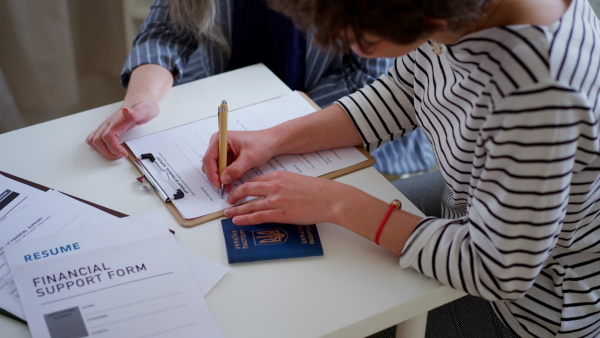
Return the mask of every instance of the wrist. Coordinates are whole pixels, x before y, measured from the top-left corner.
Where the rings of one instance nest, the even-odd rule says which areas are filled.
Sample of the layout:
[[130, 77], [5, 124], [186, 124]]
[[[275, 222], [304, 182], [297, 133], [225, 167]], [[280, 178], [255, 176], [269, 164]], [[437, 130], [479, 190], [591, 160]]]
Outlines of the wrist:
[[173, 76], [169, 70], [161, 66], [154, 64], [143, 64], [134, 69], [131, 75], [124, 101], [132, 101], [149, 100], [153, 102], [159, 102], [173, 85]]
[[341, 197], [336, 199], [331, 208], [332, 212], [331, 217], [331, 222], [345, 227], [370, 240], [374, 240], [378, 225], [382, 217], [386, 212], [389, 206], [388, 204], [358, 189], [348, 185], [343, 185], [344, 189], [336, 193]]
[[[395, 254], [400, 255], [406, 242], [414, 229], [422, 219], [422, 218], [408, 212], [391, 207], [389, 202], [382, 201], [357, 189], [356, 191], [346, 190], [342, 190], [338, 191], [338, 195], [343, 197], [337, 199], [332, 206], [331, 223], [337, 224], [346, 228], [369, 240], [381, 245]], [[354, 187], [346, 186], [350, 189], [355, 189]]]
[[271, 157], [272, 157], [284, 154], [290, 154], [290, 151], [288, 150], [291, 140], [288, 139], [289, 131], [283, 130], [286, 128], [282, 128], [281, 124], [264, 130], [265, 134], [265, 140], [269, 140], [269, 147], [268, 147], [271, 152]]
[[131, 109], [142, 102], [153, 103], [157, 103], [156, 99], [151, 95], [149, 93], [145, 93], [141, 91], [128, 91], [124, 98], [121, 108], [129, 108]]
[[376, 233], [375, 238], [374, 240], [375, 244], [380, 245], [380, 240], [381, 234], [387, 223], [387, 222], [391, 215], [394, 210], [398, 210], [402, 208], [402, 204], [398, 199], [394, 199], [390, 204], [389, 208], [387, 212], [383, 218]]

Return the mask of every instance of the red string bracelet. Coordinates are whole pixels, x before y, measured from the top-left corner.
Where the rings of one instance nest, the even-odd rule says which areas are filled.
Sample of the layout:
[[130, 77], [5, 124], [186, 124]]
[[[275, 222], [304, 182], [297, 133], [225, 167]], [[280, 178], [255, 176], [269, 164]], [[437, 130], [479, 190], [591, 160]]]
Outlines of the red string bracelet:
[[378, 245], [380, 245], [379, 242], [380, 237], [383, 230], [392, 212], [395, 210], [401, 209], [402, 205], [402, 204], [399, 200], [395, 199], [390, 204], [390, 206], [385, 216], [380, 225], [375, 237], [375, 241], [374, 242]]

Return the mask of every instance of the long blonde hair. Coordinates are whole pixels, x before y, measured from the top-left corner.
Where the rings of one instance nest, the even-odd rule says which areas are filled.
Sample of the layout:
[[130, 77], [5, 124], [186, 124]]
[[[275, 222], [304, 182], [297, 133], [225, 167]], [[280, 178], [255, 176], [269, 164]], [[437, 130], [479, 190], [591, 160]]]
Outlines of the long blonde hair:
[[174, 24], [175, 28], [180, 31], [188, 33], [194, 37], [198, 43], [215, 44], [223, 48], [229, 53], [229, 45], [221, 30], [217, 21], [219, 15], [217, 9], [219, 0], [168, 0], [170, 17]]

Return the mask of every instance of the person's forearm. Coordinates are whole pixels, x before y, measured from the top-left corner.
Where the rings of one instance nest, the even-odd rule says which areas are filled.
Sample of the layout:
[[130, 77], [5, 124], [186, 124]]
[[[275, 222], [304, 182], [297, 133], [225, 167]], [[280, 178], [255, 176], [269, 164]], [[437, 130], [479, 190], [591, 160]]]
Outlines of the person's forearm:
[[270, 130], [273, 136], [274, 144], [276, 150], [276, 155], [283, 154], [293, 154], [306, 153], [319, 150], [361, 145], [362, 143], [360, 136], [354, 125], [343, 109], [338, 104], [334, 104], [329, 107], [303, 117], [286, 122], [274, 127]]
[[[383, 222], [386, 214], [390, 208], [390, 201], [383, 201], [355, 188], [348, 186], [344, 186], [345, 191], [338, 192], [340, 196], [332, 202], [332, 222], [340, 225], [374, 242], [377, 233]], [[422, 219], [423, 218], [402, 210], [394, 210], [387, 221], [383, 225], [379, 241], [380, 245], [399, 256], [401, 253], [409, 237]]]
[[127, 91], [124, 101], [124, 105], [132, 104], [141, 97], [146, 97], [158, 102], [163, 98], [173, 85], [173, 75], [169, 70], [161, 66], [154, 64], [145, 64], [138, 67], [132, 72]]

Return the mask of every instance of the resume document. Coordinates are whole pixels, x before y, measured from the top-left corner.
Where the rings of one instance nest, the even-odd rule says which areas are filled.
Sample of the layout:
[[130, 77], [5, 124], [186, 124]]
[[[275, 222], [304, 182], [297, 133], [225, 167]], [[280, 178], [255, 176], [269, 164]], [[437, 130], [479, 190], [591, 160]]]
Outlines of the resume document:
[[221, 333], [187, 264], [172, 234], [167, 231], [160, 219], [149, 214], [143, 214], [94, 225], [50, 236], [23, 241], [7, 247], [5, 253], [19, 292], [31, 333], [35, 337], [80, 337], [84, 336], [107, 337], [222, 337]]

